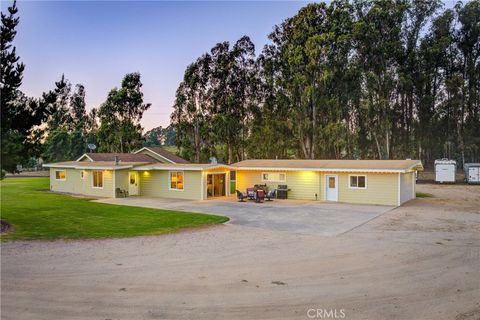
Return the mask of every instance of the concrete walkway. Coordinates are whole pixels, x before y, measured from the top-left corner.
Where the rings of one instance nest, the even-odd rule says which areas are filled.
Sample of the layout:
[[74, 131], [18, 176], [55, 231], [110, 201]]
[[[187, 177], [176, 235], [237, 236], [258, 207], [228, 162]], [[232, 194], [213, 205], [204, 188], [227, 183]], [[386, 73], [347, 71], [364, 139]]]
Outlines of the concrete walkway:
[[250, 201], [241, 203], [231, 199], [225, 199], [201, 201], [194, 201], [139, 197], [131, 197], [127, 198], [107, 199], [94, 200], [97, 202], [121, 205], [134, 206], [215, 214], [227, 216], [232, 220], [228, 223], [269, 230], [284, 231], [305, 234], [314, 234], [326, 236], [333, 236], [344, 233], [392, 209], [394, 207], [371, 205], [359, 205], [293, 200], [277, 200], [270, 202], [257, 203]]

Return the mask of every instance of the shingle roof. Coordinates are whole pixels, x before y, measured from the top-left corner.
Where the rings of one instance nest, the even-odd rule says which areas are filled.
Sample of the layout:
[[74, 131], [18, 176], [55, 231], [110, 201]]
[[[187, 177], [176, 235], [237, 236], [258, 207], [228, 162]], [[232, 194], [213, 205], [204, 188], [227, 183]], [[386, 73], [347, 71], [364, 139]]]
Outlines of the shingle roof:
[[146, 149], [148, 149], [157, 154], [175, 163], [189, 163], [188, 161], [172, 153], [167, 151], [161, 147], [146, 147]]
[[289, 160], [291, 159], [279, 160], [259, 159], [257, 160], [246, 160], [231, 164], [235, 167], [249, 169], [285, 169], [294, 170], [309, 169], [325, 171], [329, 170], [333, 171], [338, 170], [346, 171], [350, 170], [385, 171], [403, 171], [415, 169], [416, 170], [424, 170], [420, 160]]
[[146, 154], [123, 153], [89, 153], [84, 155], [96, 162], [99, 161], [110, 161], [114, 162], [116, 156], [118, 156], [121, 162], [140, 162], [153, 163], [158, 161], [152, 157]]

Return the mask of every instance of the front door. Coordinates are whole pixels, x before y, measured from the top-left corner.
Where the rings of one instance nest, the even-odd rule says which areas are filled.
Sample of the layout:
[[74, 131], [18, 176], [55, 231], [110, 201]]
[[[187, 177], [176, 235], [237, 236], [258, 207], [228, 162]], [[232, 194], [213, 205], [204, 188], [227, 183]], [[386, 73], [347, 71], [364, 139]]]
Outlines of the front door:
[[326, 200], [329, 201], [338, 201], [338, 180], [337, 182], [338, 177], [335, 175], [327, 175], [325, 176], [326, 182]]
[[139, 176], [138, 172], [129, 172], [129, 191], [128, 189], [129, 195], [139, 195]]
[[220, 174], [208, 174], [207, 177], [207, 198], [216, 197], [221, 197], [226, 195], [225, 191], [226, 189], [226, 176], [225, 172]]

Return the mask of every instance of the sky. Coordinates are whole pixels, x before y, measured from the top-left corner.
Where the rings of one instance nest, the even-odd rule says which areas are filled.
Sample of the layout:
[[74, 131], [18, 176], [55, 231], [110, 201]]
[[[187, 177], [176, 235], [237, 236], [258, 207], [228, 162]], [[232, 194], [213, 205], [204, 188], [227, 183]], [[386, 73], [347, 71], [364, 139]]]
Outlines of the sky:
[[[188, 65], [219, 42], [228, 41], [232, 44], [245, 34], [255, 43], [257, 55], [268, 41], [267, 37], [275, 25], [292, 16], [308, 2], [301, 1], [246, 1], [242, 2], [224, 1], [209, 2], [125, 1], [18, 1], [20, 22], [14, 44], [17, 48], [17, 52], [26, 66], [23, 83], [21, 88], [28, 96], [39, 97], [44, 92], [51, 90], [63, 74], [73, 85], [79, 83], [85, 85], [87, 109], [100, 106], [111, 89], [120, 86], [123, 76], [130, 72], [140, 72], [142, 77], [144, 100], [152, 105], [142, 118], [142, 124], [146, 130], [159, 126], [168, 126], [176, 90]], [[1, 7], [3, 12], [11, 2], [3, 0]]]

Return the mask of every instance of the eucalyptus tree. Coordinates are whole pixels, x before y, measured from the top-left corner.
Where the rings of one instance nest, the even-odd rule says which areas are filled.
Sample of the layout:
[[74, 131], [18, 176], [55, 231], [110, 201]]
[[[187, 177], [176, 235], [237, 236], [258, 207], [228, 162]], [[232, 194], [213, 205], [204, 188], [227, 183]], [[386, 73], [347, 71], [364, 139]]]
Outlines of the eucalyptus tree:
[[183, 80], [176, 92], [174, 107], [174, 111], [171, 117], [172, 124], [175, 128], [177, 132], [177, 145], [183, 149], [184, 154], [188, 157], [192, 156], [192, 161], [199, 162], [209, 157], [212, 150], [210, 142], [209, 128], [212, 124], [209, 118], [211, 105], [210, 89], [211, 57], [209, 54], [204, 54], [193, 63], [188, 66], [185, 72]]
[[324, 3], [310, 4], [303, 8], [293, 17], [286, 20], [280, 25], [275, 27], [275, 31], [269, 37], [273, 45], [267, 49], [273, 53], [276, 60], [277, 85], [281, 86], [282, 101], [289, 106], [293, 120], [293, 137], [298, 143], [298, 155], [304, 158], [316, 158], [320, 156], [340, 156], [337, 135], [349, 136], [348, 130], [351, 123], [351, 102], [354, 97], [348, 94], [353, 92], [356, 81], [352, 76], [353, 69], [348, 60], [353, 51], [351, 35], [353, 24], [352, 6], [346, 1], [334, 1], [329, 5]]
[[100, 124], [98, 131], [98, 136], [99, 150], [107, 152], [130, 152], [142, 146], [143, 139], [142, 134], [142, 128], [140, 122], [145, 111], [149, 109], [151, 105], [148, 103], [144, 103], [143, 97], [141, 77], [140, 73], [131, 73], [124, 76], [120, 89], [115, 88], [110, 91], [106, 100], [100, 107], [98, 113]]
[[459, 61], [461, 73], [461, 106], [458, 111], [457, 131], [459, 148], [462, 162], [465, 163], [465, 152], [467, 151], [474, 157], [480, 157], [480, 52], [480, 1], [476, 0], [465, 3], [463, 7], [460, 2], [455, 7], [457, 12], [458, 22], [460, 26], [457, 31], [455, 36], [459, 53]]
[[255, 69], [255, 48], [249, 37], [245, 36], [237, 41], [231, 48], [228, 42], [218, 43], [211, 51], [212, 62], [211, 87], [211, 98], [212, 100], [211, 111], [214, 129], [217, 141], [225, 146], [225, 156], [228, 162], [232, 162], [241, 160], [245, 157], [244, 147], [247, 135], [247, 127], [250, 117], [250, 109], [254, 101]]
[[[387, 0], [376, 0], [374, 1], [356, 1], [357, 19], [354, 28], [356, 44], [357, 63], [362, 64], [362, 106], [360, 110], [360, 116], [361, 134], [368, 144], [360, 147], [364, 156], [375, 156], [381, 159], [389, 159], [392, 145], [393, 110], [392, 106], [393, 96], [397, 86], [399, 65], [397, 57], [402, 53], [401, 36], [401, 28], [405, 13], [408, 8], [408, 0], [402, 0], [393, 1]], [[376, 146], [376, 153], [368, 149], [372, 142]]]

